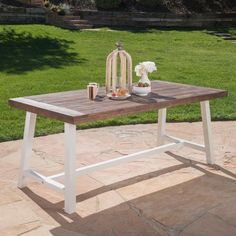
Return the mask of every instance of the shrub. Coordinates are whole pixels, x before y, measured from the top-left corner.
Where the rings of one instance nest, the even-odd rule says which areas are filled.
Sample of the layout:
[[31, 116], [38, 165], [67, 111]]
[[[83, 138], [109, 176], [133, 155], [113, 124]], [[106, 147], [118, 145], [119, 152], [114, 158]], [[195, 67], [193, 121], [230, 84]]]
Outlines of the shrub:
[[163, 0], [137, 0], [138, 5], [139, 5], [149, 8], [153, 8], [157, 7], [157, 6], [162, 4], [163, 2]]
[[121, 7], [125, 8], [126, 9], [132, 9], [133, 7], [133, 10], [136, 4], [136, 0], [122, 0], [121, 3]]
[[51, 4], [50, 9], [52, 12], [57, 12], [58, 11], [58, 7], [56, 5], [52, 5]]
[[66, 14], [65, 10], [61, 9], [60, 9], [57, 11], [58, 15], [63, 16], [67, 15]]
[[44, 4], [45, 7], [48, 8], [50, 7], [50, 2], [49, 1], [45, 1]]
[[119, 8], [120, 4], [121, 4], [122, 0], [96, 0], [95, 3], [96, 1], [96, 5], [98, 9], [108, 10], [111, 9], [115, 9]]

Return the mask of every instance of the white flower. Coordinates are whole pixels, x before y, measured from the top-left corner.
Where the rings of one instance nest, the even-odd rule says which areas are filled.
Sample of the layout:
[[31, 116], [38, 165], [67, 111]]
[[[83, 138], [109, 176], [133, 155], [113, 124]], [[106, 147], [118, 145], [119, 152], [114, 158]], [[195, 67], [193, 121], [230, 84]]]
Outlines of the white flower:
[[70, 9], [71, 9], [70, 5], [66, 3], [61, 3], [60, 5], [59, 3], [59, 7], [62, 11], [63, 9], [66, 13], [70, 13]]
[[145, 67], [143, 67], [145, 66], [140, 63], [139, 65], [136, 65], [135, 70], [137, 76], [142, 76], [142, 73], [143, 75], [146, 71]]
[[152, 72], [157, 70], [157, 68], [154, 62], [148, 61], [144, 61], [146, 62], [142, 62], [137, 65], [136, 65], [135, 69], [136, 75], [140, 77], [141, 76], [144, 74], [151, 73], [152, 73]]

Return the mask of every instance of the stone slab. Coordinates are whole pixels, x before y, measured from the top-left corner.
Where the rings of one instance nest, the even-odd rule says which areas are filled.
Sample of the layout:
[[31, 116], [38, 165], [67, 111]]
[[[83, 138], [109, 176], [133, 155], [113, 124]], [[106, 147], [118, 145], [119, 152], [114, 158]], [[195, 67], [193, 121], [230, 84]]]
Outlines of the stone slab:
[[236, 227], [232, 226], [223, 220], [222, 220], [217, 217], [210, 214], [206, 214], [195, 222], [187, 227], [186, 228], [179, 236], [200, 236], [198, 235], [205, 236], [227, 236], [235, 236], [236, 234]]
[[[78, 178], [77, 187], [77, 209], [75, 214], [69, 215], [63, 212], [63, 195], [59, 194], [32, 180], [28, 182], [28, 188], [20, 190], [16, 188], [22, 140], [0, 143], [0, 185], [0, 236], [17, 235], [37, 235], [100, 236], [121, 235], [141, 236], [178, 235], [184, 236], [197, 235], [235, 235], [236, 210], [235, 206], [236, 192], [236, 122], [229, 122], [213, 122], [213, 133], [214, 137], [216, 166], [209, 166], [205, 164], [205, 157], [203, 153], [186, 148], [170, 153], [155, 155], [126, 164], [93, 173]], [[77, 158], [76, 165], [79, 167], [157, 146], [156, 124], [149, 125], [134, 125], [84, 130], [79, 130], [77, 140], [78, 144], [76, 152]], [[50, 175], [63, 170], [64, 138], [63, 134], [35, 138], [31, 163], [31, 167], [43, 174]], [[167, 124], [167, 130], [169, 134], [196, 142], [203, 143], [201, 122], [193, 123]]]
[[39, 222], [39, 219], [35, 213], [28, 207], [27, 202], [23, 201], [19, 201], [21, 202], [15, 202], [9, 203], [5, 205], [1, 205], [0, 208], [1, 215], [0, 220], [0, 231], [4, 230], [6, 228], [17, 227], [15, 226], [23, 225], [34, 222]]

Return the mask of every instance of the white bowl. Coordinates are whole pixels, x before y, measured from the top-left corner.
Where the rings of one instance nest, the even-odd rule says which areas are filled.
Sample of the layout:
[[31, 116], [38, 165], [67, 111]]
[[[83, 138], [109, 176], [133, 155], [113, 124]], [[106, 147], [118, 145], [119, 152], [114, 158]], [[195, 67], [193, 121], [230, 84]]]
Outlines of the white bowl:
[[151, 91], [151, 86], [147, 87], [143, 87], [133, 86], [133, 93], [139, 96], [147, 96], [149, 92], [150, 94]]

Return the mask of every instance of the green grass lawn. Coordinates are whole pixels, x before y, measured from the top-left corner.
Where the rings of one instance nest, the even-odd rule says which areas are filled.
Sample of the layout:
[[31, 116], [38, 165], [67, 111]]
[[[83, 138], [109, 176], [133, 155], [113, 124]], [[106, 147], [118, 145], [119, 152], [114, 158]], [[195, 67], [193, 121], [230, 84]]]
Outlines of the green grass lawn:
[[[156, 79], [216, 88], [228, 89], [229, 97], [212, 101], [212, 120], [231, 120], [236, 119], [236, 45], [229, 41], [225, 41], [218, 37], [208, 34], [203, 30], [158, 30], [140, 31], [118, 30], [112, 31], [105, 29], [98, 31], [71, 31], [49, 26], [37, 25], [28, 25], [8, 26], [0, 26], [0, 137], [0, 141], [22, 138], [24, 122], [24, 112], [8, 107], [8, 98], [79, 89], [85, 88], [88, 82], [95, 81], [104, 86], [105, 60], [109, 52], [114, 49], [115, 41], [123, 40], [126, 49], [132, 56], [134, 65], [141, 61], [148, 60], [156, 62], [158, 71], [150, 75], [150, 79]], [[80, 126], [80, 128], [96, 127], [108, 125], [113, 125], [156, 122], [158, 115], [154, 112], [139, 114]], [[168, 115], [168, 121], [200, 121], [200, 114], [199, 103], [170, 109]], [[43, 118], [39, 118], [35, 135], [44, 135], [63, 131], [63, 123]], [[134, 75], [134, 82], [139, 79]], [[236, 32], [235, 28], [230, 31]]]

